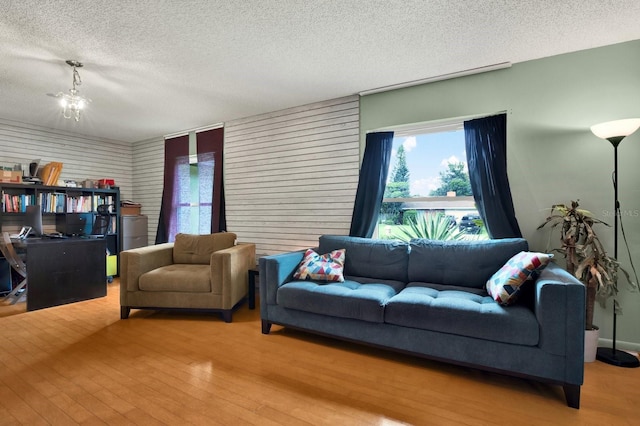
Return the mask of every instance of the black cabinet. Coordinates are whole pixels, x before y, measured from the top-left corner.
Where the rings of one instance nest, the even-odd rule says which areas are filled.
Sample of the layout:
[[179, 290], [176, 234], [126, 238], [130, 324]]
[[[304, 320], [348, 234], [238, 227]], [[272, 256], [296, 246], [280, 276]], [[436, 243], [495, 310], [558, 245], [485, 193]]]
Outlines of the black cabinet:
[[105, 239], [76, 238], [64, 239], [50, 239], [44, 238], [27, 240], [26, 245], [26, 259], [28, 284], [27, 303], [27, 311], [29, 311], [106, 296], [106, 270]]

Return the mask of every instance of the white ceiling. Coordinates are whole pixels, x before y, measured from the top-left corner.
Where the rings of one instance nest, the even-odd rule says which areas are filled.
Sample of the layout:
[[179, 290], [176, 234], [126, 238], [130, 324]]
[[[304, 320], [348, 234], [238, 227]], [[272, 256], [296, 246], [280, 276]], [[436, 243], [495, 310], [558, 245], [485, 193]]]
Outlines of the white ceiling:
[[[75, 0], [0, 0], [0, 117], [96, 137], [128, 141], [138, 141], [234, 119], [356, 93], [360, 91], [505, 62], [513, 63], [640, 38], [640, 1], [636, 0], [175, 0]], [[63, 118], [55, 99], [46, 95], [71, 88], [71, 68], [64, 63], [68, 58], [82, 61], [80, 93], [94, 101], [78, 123]]]

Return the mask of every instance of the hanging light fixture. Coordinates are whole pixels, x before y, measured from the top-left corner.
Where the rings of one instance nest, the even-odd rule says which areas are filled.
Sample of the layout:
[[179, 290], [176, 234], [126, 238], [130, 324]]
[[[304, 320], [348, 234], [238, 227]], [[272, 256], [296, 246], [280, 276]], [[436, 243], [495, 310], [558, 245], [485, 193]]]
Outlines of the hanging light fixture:
[[63, 109], [62, 111], [64, 118], [69, 119], [73, 117], [75, 121], [79, 121], [81, 112], [91, 100], [80, 95], [77, 86], [82, 84], [77, 68], [81, 68], [84, 66], [81, 62], [74, 60], [67, 60], [66, 63], [73, 68], [73, 74], [72, 87], [68, 93], [59, 92], [56, 97], [60, 98], [60, 104]]

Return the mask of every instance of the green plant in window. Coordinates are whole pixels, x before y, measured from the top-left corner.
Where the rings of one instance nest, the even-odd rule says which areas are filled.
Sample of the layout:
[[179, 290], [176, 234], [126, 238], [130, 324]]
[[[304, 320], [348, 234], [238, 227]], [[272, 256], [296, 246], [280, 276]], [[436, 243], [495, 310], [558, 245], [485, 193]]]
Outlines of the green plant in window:
[[454, 220], [447, 216], [441, 213], [428, 213], [426, 214], [419, 214], [414, 218], [407, 220], [407, 225], [397, 227], [393, 229], [393, 237], [405, 241], [415, 238], [422, 238], [434, 240], [460, 240], [464, 238], [464, 234], [457, 227]]
[[405, 210], [403, 216], [403, 223], [404, 225], [408, 225], [411, 221], [415, 221], [416, 218], [418, 214], [417, 210]]

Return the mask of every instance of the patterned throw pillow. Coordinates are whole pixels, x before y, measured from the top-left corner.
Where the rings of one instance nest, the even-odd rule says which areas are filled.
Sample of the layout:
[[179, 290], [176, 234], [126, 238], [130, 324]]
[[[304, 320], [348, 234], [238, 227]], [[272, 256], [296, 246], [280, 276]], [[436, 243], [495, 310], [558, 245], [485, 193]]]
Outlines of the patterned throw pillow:
[[486, 289], [490, 296], [497, 302], [502, 305], [509, 305], [516, 301], [519, 292], [523, 283], [530, 279], [535, 280], [541, 270], [545, 268], [553, 256], [553, 254], [521, 251], [506, 262], [504, 266], [493, 275], [486, 283]]
[[335, 250], [326, 254], [320, 255], [311, 249], [307, 249], [300, 265], [294, 274], [294, 278], [302, 280], [319, 280], [337, 282], [344, 282], [343, 269], [346, 253], [346, 249]]

